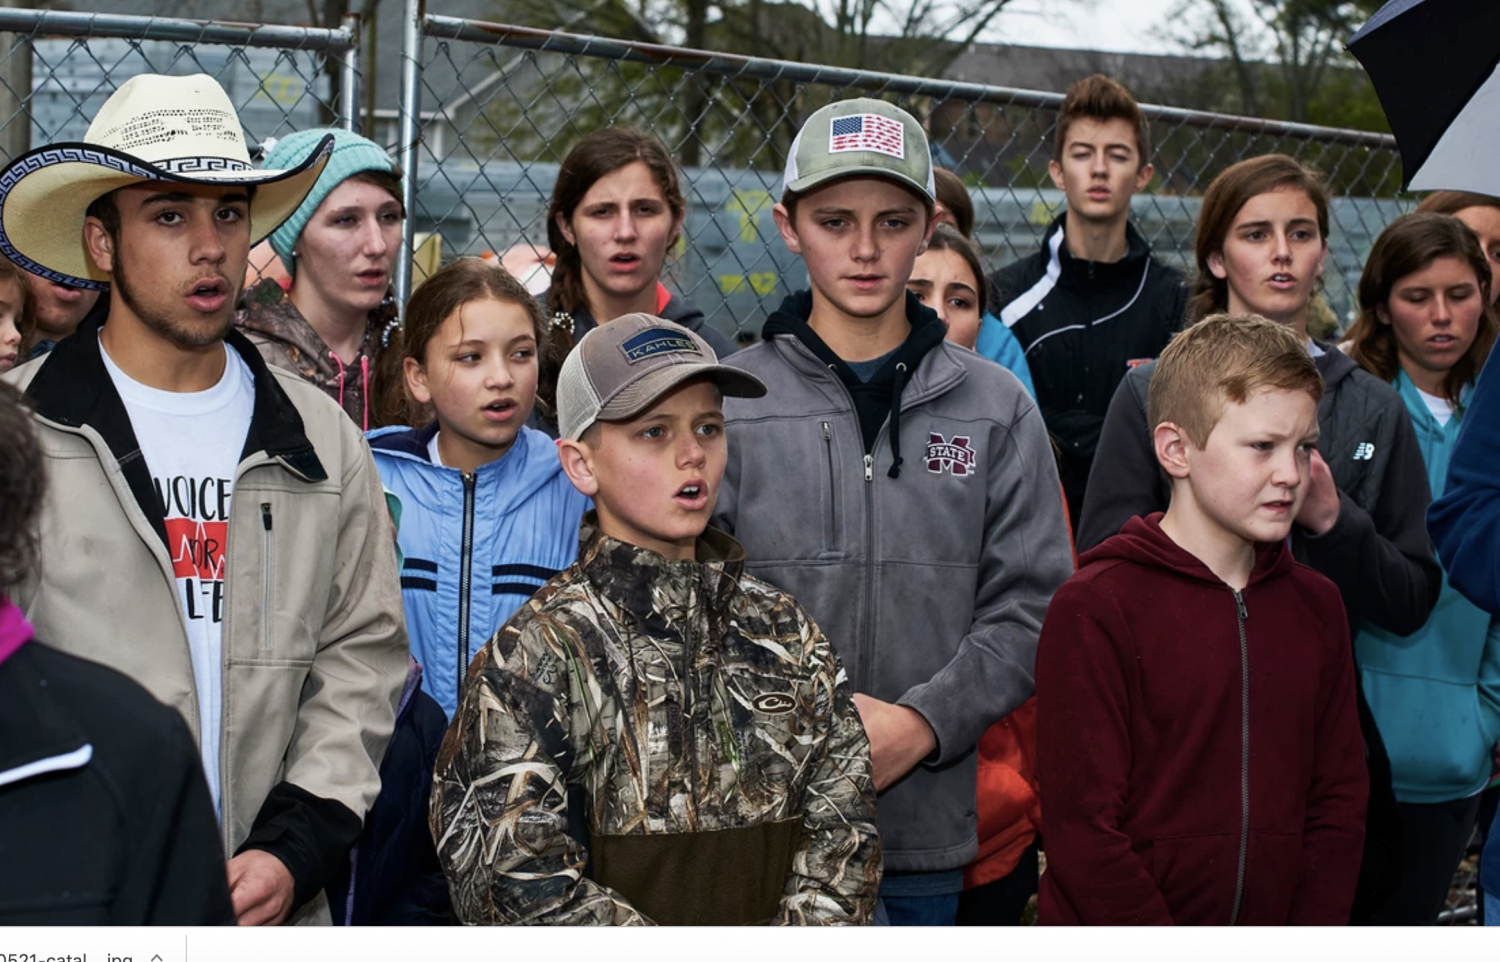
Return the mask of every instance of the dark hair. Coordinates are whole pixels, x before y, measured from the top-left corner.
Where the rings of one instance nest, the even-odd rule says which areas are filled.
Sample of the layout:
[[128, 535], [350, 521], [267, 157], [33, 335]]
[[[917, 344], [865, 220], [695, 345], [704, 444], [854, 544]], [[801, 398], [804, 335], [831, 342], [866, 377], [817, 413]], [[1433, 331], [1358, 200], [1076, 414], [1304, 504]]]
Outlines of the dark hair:
[[350, 176], [345, 180], [368, 184], [384, 190], [401, 205], [403, 220], [407, 215], [403, 198], [402, 181], [402, 174], [400, 168], [394, 168], [390, 170], [365, 170]]
[[1431, 192], [1425, 196], [1415, 209], [1416, 213], [1431, 213], [1455, 215], [1464, 210], [1477, 207], [1487, 207], [1500, 209], [1500, 198], [1472, 192], [1443, 190]]
[[101, 222], [106, 232], [113, 242], [118, 245], [121, 224], [116, 195], [118, 188], [100, 196], [90, 203], [85, 212], [85, 216], [97, 219]]
[[0, 256], [0, 281], [11, 280], [18, 286], [21, 299], [16, 318], [16, 324], [21, 337], [18, 356], [21, 362], [25, 360], [33, 347], [36, 330], [36, 306], [35, 301], [22, 269], [4, 256]]
[[1365, 263], [1358, 290], [1359, 316], [1350, 330], [1351, 357], [1363, 367], [1386, 382], [1394, 379], [1400, 367], [1397, 343], [1391, 325], [1381, 321], [1378, 310], [1387, 306], [1393, 290], [1403, 278], [1422, 270], [1440, 258], [1450, 257], [1466, 262], [1476, 275], [1483, 310], [1473, 343], [1443, 379], [1443, 395], [1458, 409], [1463, 389], [1476, 380], [1496, 340], [1498, 322], [1489, 300], [1492, 278], [1488, 260], [1472, 230], [1452, 215], [1429, 213], [1413, 213], [1394, 220], [1378, 237]]
[[1140, 166], [1144, 167], [1150, 160], [1152, 146], [1148, 121], [1135, 100], [1124, 86], [1102, 74], [1097, 74], [1078, 81], [1069, 87], [1056, 123], [1053, 160], [1061, 163], [1068, 133], [1073, 123], [1080, 119], [1089, 119], [1097, 121], [1124, 120], [1134, 128]]
[[1210, 315], [1228, 311], [1228, 282], [1215, 277], [1209, 267], [1210, 257], [1221, 253], [1236, 216], [1252, 198], [1278, 190], [1292, 189], [1304, 192], [1315, 206], [1321, 239], [1326, 246], [1329, 227], [1329, 194], [1326, 186], [1318, 173], [1285, 154], [1269, 154], [1234, 164], [1215, 177], [1204, 195], [1198, 220], [1195, 247], [1197, 270], [1190, 301], [1188, 323], [1193, 324]]
[[[587, 192], [599, 179], [638, 161], [649, 169], [675, 220], [683, 216], [686, 206], [676, 167], [665, 145], [653, 135], [630, 127], [611, 127], [588, 133], [571, 148], [560, 166], [548, 210], [546, 222], [548, 241], [556, 257], [546, 304], [552, 312], [573, 313], [588, 306], [582, 278], [581, 256], [577, 248], [566, 239], [558, 223], [559, 219], [569, 221]], [[676, 241], [674, 236], [668, 243], [669, 248]]]
[[30, 573], [38, 556], [36, 521], [41, 510], [46, 481], [44, 460], [40, 444], [32, 425], [32, 418], [21, 392], [0, 381], [0, 506], [0, 595], [5, 595]]
[[972, 237], [975, 219], [975, 211], [972, 199], [966, 186], [957, 174], [944, 168], [934, 166], [933, 173], [937, 200], [954, 218], [959, 232], [966, 238]]
[[[548, 333], [548, 327], [541, 306], [519, 281], [500, 265], [475, 257], [465, 257], [456, 260], [428, 277], [410, 298], [399, 335], [386, 349], [400, 359], [413, 358], [425, 366], [427, 348], [442, 324], [466, 303], [492, 299], [521, 307], [530, 318], [537, 341], [539, 357], [543, 354]], [[543, 405], [543, 413], [550, 417], [555, 405], [555, 380], [543, 396], [543, 386], [539, 381], [537, 403]], [[408, 405], [404, 422], [410, 424], [422, 419], [419, 407], [402, 388], [402, 394]]]
[[982, 316], [986, 313], [988, 297], [988, 285], [982, 259], [976, 246], [972, 241], [949, 224], [939, 223], [934, 229], [931, 239], [926, 250], [950, 250], [960, 255], [970, 268], [976, 280], [978, 313]]

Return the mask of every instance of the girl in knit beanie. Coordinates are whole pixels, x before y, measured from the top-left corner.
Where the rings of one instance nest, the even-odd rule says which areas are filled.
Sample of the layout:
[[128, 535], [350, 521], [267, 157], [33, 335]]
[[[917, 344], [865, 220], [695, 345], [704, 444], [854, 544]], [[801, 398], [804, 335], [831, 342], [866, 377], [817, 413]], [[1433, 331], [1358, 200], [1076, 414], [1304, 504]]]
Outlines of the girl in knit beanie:
[[[399, 406], [400, 380], [381, 376], [378, 361], [397, 314], [390, 288], [406, 213], [401, 198], [401, 174], [382, 147], [350, 131], [329, 128], [298, 131], [275, 143], [263, 161], [271, 169], [287, 158], [300, 157], [328, 134], [336, 139], [332, 157], [305, 201], [268, 241], [291, 279], [288, 286], [270, 278], [248, 287], [234, 324], [252, 340], [268, 363], [293, 371], [326, 391], [364, 431], [390, 422]], [[387, 392], [384, 380], [395, 380]]]

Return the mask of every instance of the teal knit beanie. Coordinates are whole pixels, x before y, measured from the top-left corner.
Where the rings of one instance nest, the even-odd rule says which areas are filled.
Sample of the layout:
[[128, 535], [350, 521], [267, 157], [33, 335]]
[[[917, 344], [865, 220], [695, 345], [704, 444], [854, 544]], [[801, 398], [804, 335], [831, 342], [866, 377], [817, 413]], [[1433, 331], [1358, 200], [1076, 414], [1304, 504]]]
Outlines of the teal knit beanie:
[[323, 200], [344, 181], [352, 176], [365, 171], [395, 171], [395, 164], [381, 147], [369, 139], [346, 130], [335, 128], [317, 128], [295, 132], [277, 141], [265, 157], [263, 164], [264, 169], [283, 169], [293, 167], [307, 156], [325, 136], [333, 135], [334, 145], [331, 157], [312, 189], [298, 208], [270, 237], [271, 245], [289, 272], [295, 275], [295, 266], [292, 252], [302, 232]]

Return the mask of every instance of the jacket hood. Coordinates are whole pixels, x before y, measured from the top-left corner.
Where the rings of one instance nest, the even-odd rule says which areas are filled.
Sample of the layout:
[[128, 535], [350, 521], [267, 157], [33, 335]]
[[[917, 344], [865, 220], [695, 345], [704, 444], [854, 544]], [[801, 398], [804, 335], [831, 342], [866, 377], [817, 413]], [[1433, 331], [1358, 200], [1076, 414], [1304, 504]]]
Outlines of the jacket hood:
[[[1079, 558], [1079, 569], [1098, 562], [1124, 561], [1172, 571], [1189, 578], [1222, 587], [1224, 582], [1201, 561], [1171, 539], [1161, 528], [1162, 513], [1158, 512], [1145, 517], [1132, 517], [1118, 533]], [[1295, 562], [1284, 541], [1256, 545], [1256, 560], [1247, 586], [1253, 586], [1269, 579], [1287, 574], [1294, 568]]]
[[777, 335], [790, 336], [799, 340], [821, 361], [829, 367], [853, 395], [865, 394], [888, 395], [890, 399], [890, 432], [893, 460], [889, 473], [890, 478], [898, 478], [903, 461], [900, 448], [900, 433], [903, 393], [922, 360], [945, 340], [947, 329], [935, 312], [923, 305], [912, 292], [905, 292], [906, 316], [910, 325], [908, 336], [877, 373], [866, 382], [860, 379], [843, 359], [836, 354], [808, 324], [814, 304], [812, 292], [807, 289], [788, 296], [777, 311], [772, 313], [763, 329], [763, 338], [768, 340]]
[[[244, 306], [235, 316], [235, 325], [243, 330], [294, 349], [294, 357], [312, 366], [321, 378], [337, 379], [341, 372], [341, 364], [326, 343], [295, 306], [290, 298], [275, 280], [264, 280], [244, 293]], [[368, 325], [365, 337], [360, 346], [359, 356], [370, 356], [370, 329]], [[358, 366], [357, 359], [350, 366]]]
[[1314, 341], [1313, 343], [1323, 352], [1321, 356], [1315, 358], [1315, 363], [1324, 380], [1326, 393], [1332, 394], [1338, 383], [1351, 375], [1360, 368], [1354, 360], [1330, 343]]
[[[786, 297], [781, 306], [771, 314], [763, 328], [762, 337], [768, 340], [779, 334], [797, 338], [834, 371], [849, 386], [861, 383], [845, 361], [836, 354], [808, 324], [814, 304], [811, 291], [800, 291]], [[921, 303], [914, 294], [906, 292], [906, 315], [911, 327], [906, 339], [894, 353], [885, 367], [871, 379], [871, 383], [891, 382], [900, 364], [905, 364], [908, 372], [913, 371], [930, 351], [942, 343], [946, 335], [946, 328], [936, 313]]]

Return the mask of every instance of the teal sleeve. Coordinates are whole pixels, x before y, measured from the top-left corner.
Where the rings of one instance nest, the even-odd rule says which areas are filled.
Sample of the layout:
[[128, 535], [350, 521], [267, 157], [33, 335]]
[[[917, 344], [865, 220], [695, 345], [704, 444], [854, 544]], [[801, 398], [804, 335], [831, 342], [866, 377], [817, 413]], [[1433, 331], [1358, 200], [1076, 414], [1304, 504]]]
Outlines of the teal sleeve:
[[1036, 393], [1034, 384], [1025, 355], [1018, 340], [1012, 332], [990, 313], [986, 313], [982, 319], [975, 350], [982, 356], [994, 361], [1009, 370], [1020, 380], [1030, 396], [1035, 399]]

